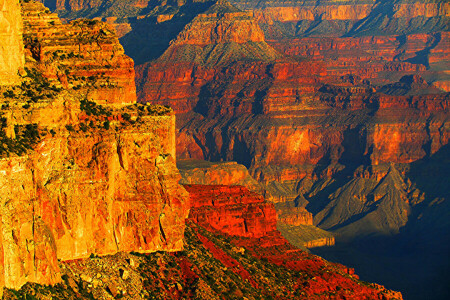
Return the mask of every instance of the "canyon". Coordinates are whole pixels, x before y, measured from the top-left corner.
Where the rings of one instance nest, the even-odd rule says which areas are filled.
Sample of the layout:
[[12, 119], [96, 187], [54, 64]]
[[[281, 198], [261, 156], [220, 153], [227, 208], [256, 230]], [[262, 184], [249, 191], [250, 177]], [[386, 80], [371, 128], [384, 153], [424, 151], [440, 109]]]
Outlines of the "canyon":
[[[128, 299], [216, 297], [223, 295], [246, 296], [254, 300], [261, 296], [309, 299], [338, 294], [353, 298], [401, 299], [402, 295], [378, 285], [369, 285], [359, 280], [352, 269], [325, 261], [290, 245], [277, 230], [277, 215], [274, 206], [257, 193], [235, 184], [233, 176], [221, 185], [180, 185], [181, 175], [176, 166], [176, 123], [174, 111], [167, 106], [137, 103], [132, 60], [126, 56], [113, 30], [109, 25], [95, 20], [78, 20], [65, 24], [41, 4], [33, 1], [21, 1], [23, 49], [15, 66], [19, 82], [1, 81], [0, 180], [1, 209], [0, 232], [0, 285], [3, 299], [29, 298], [108, 299], [119, 297]], [[240, 171], [238, 181], [252, 185], [255, 190], [262, 191], [260, 184], [253, 180], [244, 166], [231, 163]], [[286, 278], [288, 283], [280, 289], [278, 278]], [[251, 248], [262, 246], [266, 251], [255, 251]], [[291, 263], [287, 272], [281, 265]], [[10, 52], [1, 52], [4, 58]]]
[[[202, 195], [204, 203], [193, 212], [193, 219], [210, 229], [246, 237], [267, 235], [275, 244], [278, 239], [261, 225], [266, 222], [274, 229], [274, 217], [278, 220], [276, 226], [290, 243], [337, 260], [344, 259], [368, 280], [374, 265], [396, 265], [399, 270], [394, 279], [379, 269], [376, 280], [391, 288], [400, 289], [408, 299], [428, 297], [445, 300], [444, 280], [437, 275], [448, 271], [449, 228], [444, 216], [448, 209], [448, 180], [449, 100], [449, 33], [450, 7], [446, 1], [339, 1], [258, 2], [252, 1], [211, 2], [183, 1], [41, 1], [62, 17], [65, 24], [36, 4], [29, 3], [24, 7], [33, 7], [24, 21], [26, 38], [31, 26], [58, 38], [57, 27], [64, 28], [79, 37], [74, 41], [61, 35], [56, 46], [43, 35], [37, 36], [39, 43], [25, 38], [26, 55], [36, 61], [46, 78], [60, 82], [61, 88], [79, 91], [88, 99], [116, 109], [135, 102], [172, 107], [176, 120], [170, 114], [171, 130], [177, 138], [170, 141], [170, 168], [174, 171], [175, 151], [185, 186], [195, 195]], [[75, 57], [82, 54], [73, 45], [85, 36], [80, 28], [90, 28], [96, 38], [80, 42], [94, 57]], [[273, 203], [269, 220], [263, 221], [253, 209], [257, 207], [266, 213], [269, 206], [254, 191]], [[216, 198], [221, 201], [226, 194], [236, 202], [230, 207], [210, 201]], [[143, 106], [136, 105], [137, 115], [127, 112], [127, 120], [136, 121]], [[112, 27], [119, 35], [124, 51], [112, 36]], [[48, 20], [32, 17], [37, 8]], [[208, 227], [208, 217], [214, 219], [219, 228]], [[123, 52], [135, 61], [136, 83], [134, 88], [133, 63]], [[355, 253], [353, 261], [344, 255], [345, 251]], [[251, 211], [243, 207], [246, 201], [252, 202]], [[179, 209], [187, 216], [185, 200]], [[313, 248], [337, 243], [334, 254], [333, 247]], [[240, 218], [236, 213], [243, 210], [248, 216]], [[123, 119], [123, 111], [110, 121]], [[181, 187], [174, 183], [178, 192], [187, 195]], [[421, 256], [428, 264], [415, 263]], [[85, 17], [96, 18], [95, 21], [78, 20]], [[216, 193], [207, 200], [209, 189]], [[249, 230], [245, 222], [255, 222]], [[8, 134], [15, 134], [9, 125]], [[83, 64], [71, 63], [81, 59]]]

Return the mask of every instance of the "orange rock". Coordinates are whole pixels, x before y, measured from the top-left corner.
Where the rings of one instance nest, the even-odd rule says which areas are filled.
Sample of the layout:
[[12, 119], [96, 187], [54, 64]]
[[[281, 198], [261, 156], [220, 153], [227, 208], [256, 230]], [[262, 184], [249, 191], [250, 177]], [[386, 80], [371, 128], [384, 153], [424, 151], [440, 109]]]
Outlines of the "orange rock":
[[6, 1], [2, 1], [1, 7], [0, 28], [0, 43], [2, 46], [0, 50], [0, 85], [12, 84], [16, 84], [19, 82], [18, 73], [24, 66], [24, 54], [22, 36], [22, 20], [20, 17], [19, 0], [10, 0]]
[[213, 229], [230, 235], [234, 235], [250, 237], [260, 237], [265, 236], [268, 232], [276, 231], [276, 213], [273, 204], [265, 202], [263, 197], [253, 192], [250, 192], [247, 188], [240, 186], [208, 185], [184, 185], [190, 196], [191, 208], [189, 218], [199, 225]]
[[277, 211], [277, 221], [280, 223], [291, 225], [313, 225], [313, 218], [312, 214], [302, 207], [291, 207], [283, 209]]
[[61, 79], [64, 88], [73, 88], [77, 90], [86, 92], [86, 98], [102, 104], [119, 104], [134, 103], [136, 98], [136, 90], [134, 80], [134, 62], [124, 54], [123, 48], [120, 44], [113, 28], [106, 24], [98, 21], [88, 20], [74, 21], [68, 24], [62, 24], [56, 14], [49, 13], [47, 9], [42, 4], [34, 2], [22, 2], [22, 11], [24, 26], [25, 46], [31, 59], [38, 61], [46, 76], [51, 79]]
[[[38, 88], [52, 90], [51, 96], [24, 106], [26, 99], [23, 95], [8, 99], [7, 126], [20, 128], [35, 124], [41, 139], [35, 144], [26, 142], [31, 148], [25, 154], [1, 152], [0, 167], [1, 228], [0, 233], [0, 286], [18, 289], [28, 281], [49, 285], [60, 281], [58, 262], [88, 257], [92, 254], [104, 255], [124, 251], [150, 252], [157, 251], [178, 251], [182, 249], [185, 224], [189, 209], [188, 193], [178, 183], [180, 176], [175, 164], [175, 116], [163, 108], [132, 105], [123, 105], [129, 102], [136, 103], [136, 97], [126, 86], [134, 87], [132, 60], [125, 56], [114, 34], [103, 25], [92, 21], [62, 25], [55, 15], [48, 13], [40, 3], [23, 2], [26, 44], [29, 54], [27, 68], [44, 71], [29, 72], [43, 87]], [[85, 90], [67, 88], [59, 91], [58, 86], [64, 83], [51, 72], [60, 68], [92, 76], [92, 81], [99, 79], [99, 70], [111, 68], [108, 79], [112, 86], [98, 87], [93, 83]], [[89, 102], [95, 109], [83, 107], [81, 101], [88, 95], [102, 103], [103, 89], [108, 89], [106, 96], [119, 96], [103, 103], [111, 106], [102, 106]], [[85, 57], [70, 52], [79, 48], [92, 50]], [[99, 36], [106, 37], [98, 43], [94, 42]], [[76, 42], [81, 35], [88, 40]], [[54, 55], [47, 51], [62, 50]], [[6, 103], [1, 94], [1, 102]], [[152, 108], [157, 112], [152, 116]]]

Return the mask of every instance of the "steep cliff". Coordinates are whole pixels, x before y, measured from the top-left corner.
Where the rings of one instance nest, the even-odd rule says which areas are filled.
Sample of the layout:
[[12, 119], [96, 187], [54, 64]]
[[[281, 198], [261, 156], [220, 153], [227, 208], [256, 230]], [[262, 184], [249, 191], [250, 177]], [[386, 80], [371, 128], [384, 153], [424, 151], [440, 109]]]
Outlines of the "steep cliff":
[[[229, 88], [229, 101], [237, 103], [233, 99], [235, 94], [244, 88], [241, 83], [249, 77], [265, 77], [266, 70], [270, 67], [268, 63], [284, 57], [276, 51], [264, 41], [264, 34], [253, 17], [249, 13], [240, 11], [225, 1], [219, 1], [197, 16], [183, 28], [160, 57], [155, 61], [142, 64], [136, 68], [138, 76], [136, 81], [139, 91], [139, 98], [141, 102], [169, 102], [176, 112], [186, 112], [191, 111], [198, 105], [200, 111], [207, 103], [197, 103], [210, 93], [207, 84], [213, 81], [222, 81], [224, 76], [229, 83], [222, 89]], [[247, 102], [233, 109], [237, 112], [251, 110], [251, 103]], [[243, 95], [255, 99], [250, 87], [249, 92]], [[222, 93], [228, 96], [223, 89]], [[235, 66], [230, 68], [230, 64]]]
[[[172, 253], [160, 252], [143, 255], [135, 253], [119, 253], [111, 256], [97, 257], [61, 263], [64, 282], [52, 287], [35, 284], [27, 284], [20, 291], [7, 290], [3, 299], [7, 300], [33, 296], [40, 300], [47, 297], [70, 299], [106, 299], [119, 298], [142, 299], [199, 299], [236, 298], [259, 299], [264, 298], [301, 299], [318, 299], [340, 297], [352, 299], [402, 299], [402, 295], [376, 284], [369, 284], [359, 280], [353, 270], [338, 264], [330, 263], [318, 257], [292, 247], [280, 235], [273, 235], [270, 239], [242, 238], [210, 232], [189, 222], [185, 235], [185, 251]], [[276, 245], [268, 244], [275, 241]]]
[[194, 222], [204, 227], [209, 228], [231, 235], [254, 237], [258, 238], [265, 236], [269, 233], [276, 230], [276, 213], [272, 203], [266, 203], [263, 197], [253, 192], [248, 191], [245, 187], [237, 186], [211, 185], [184, 185], [190, 195], [191, 207], [189, 218]]
[[448, 22], [450, 7], [446, 1], [439, 0], [435, 1], [398, 1], [394, 0], [386, 1], [368, 1], [364, 0], [358, 1], [341, 1], [337, 3], [333, 1], [293, 1], [288, 3], [280, 1], [268, 1], [260, 2], [235, 0], [231, 2], [239, 7], [253, 10], [260, 22], [266, 24], [265, 29], [269, 36], [287, 35], [292, 36], [327, 36], [358, 35], [379, 35], [413, 33], [449, 30]]
[[[92, 254], [103, 255], [124, 251], [129, 252], [178, 251], [183, 248], [184, 221], [188, 213], [188, 194], [178, 183], [180, 176], [175, 164], [175, 117], [167, 107], [132, 104], [137, 98], [123, 86], [134, 82], [133, 62], [127, 58], [113, 33], [105, 33], [106, 25], [97, 22], [85, 21], [64, 25], [40, 4], [23, 2], [23, 15], [25, 27], [26, 67], [22, 72], [21, 85], [1, 88], [0, 171], [3, 175], [0, 180], [1, 208], [1, 286], [19, 288], [28, 281], [44, 284], [53, 284], [61, 280], [58, 262], [88, 257]], [[106, 94], [110, 101], [102, 101], [103, 92], [94, 82], [101, 76], [94, 69], [109, 69], [115, 70], [103, 78], [111, 83]], [[91, 72], [90, 78], [80, 79], [89, 87], [73, 85], [75, 78], [70, 76], [70, 70]], [[79, 52], [66, 52], [79, 48], [91, 53], [92, 57], [80, 56]], [[58, 47], [62, 51], [49, 55], [50, 47]], [[77, 34], [81, 34], [89, 41], [79, 41]], [[105, 39], [95, 40], [102, 31]], [[69, 70], [60, 74], [60, 70]]]
[[24, 67], [24, 54], [22, 38], [22, 19], [20, 16], [19, 1], [2, 0], [0, 3], [0, 85], [11, 84], [19, 82], [18, 72]]
[[[190, 160], [178, 160], [177, 165], [182, 176], [180, 183], [191, 185], [187, 189], [191, 196], [192, 205], [190, 213], [191, 219], [202, 226], [211, 227], [224, 233], [245, 236], [265, 236], [275, 229], [266, 225], [262, 226], [261, 215], [257, 213], [258, 209], [264, 213], [265, 223], [272, 224], [273, 212], [267, 205], [263, 203], [263, 199], [273, 202], [277, 200], [270, 193], [271, 189], [255, 181], [250, 175], [246, 167], [235, 162], [227, 162], [215, 163], [206, 161]], [[334, 238], [330, 233], [313, 226], [313, 215], [297, 202], [292, 201], [275, 204], [277, 228], [290, 243], [303, 249], [317, 247], [334, 245]], [[242, 188], [235, 187], [242, 185], [250, 190], [264, 196], [255, 202], [255, 195]]]
[[[449, 228], [446, 221], [431, 221], [437, 210], [447, 211], [448, 196], [438, 196], [418, 177], [411, 177], [409, 169], [419, 162], [426, 164], [447, 147], [449, 135], [448, 109], [449, 29], [448, 1], [310, 1], [233, 1], [235, 6], [248, 12], [239, 11], [223, 2], [216, 6], [211, 2], [148, 2], [136, 9], [122, 1], [108, 2], [124, 9], [115, 13], [110, 5], [87, 10], [59, 12], [70, 19], [85, 15], [108, 18], [111, 23], [128, 25], [131, 30], [122, 37], [127, 53], [137, 60], [137, 85], [140, 101], [171, 105], [177, 115], [178, 153], [180, 157], [221, 161], [233, 160], [248, 167], [251, 175], [265, 186], [266, 193], [277, 206], [294, 207], [299, 214], [286, 215], [285, 220], [294, 223], [300, 221], [304, 207], [315, 216], [315, 223], [335, 232], [337, 240], [359, 240], [370, 249], [394, 236], [404, 244], [416, 245], [417, 232], [435, 237], [437, 253], [445, 253], [444, 231]], [[438, 282], [422, 266], [411, 272], [410, 266], [418, 264], [409, 261], [399, 268], [405, 272], [393, 277], [402, 278], [411, 274], [421, 274], [408, 280], [413, 288], [423, 281], [435, 286]], [[439, 261], [447, 256], [418, 252], [431, 261]], [[429, 171], [429, 177], [438, 182], [442, 176]], [[209, 9], [214, 6], [225, 9], [219, 13]], [[407, 296], [420, 297], [424, 295], [413, 291]], [[406, 250], [394, 244], [395, 253]], [[440, 289], [427, 287], [426, 291]]]
[[[112, 124], [109, 130], [90, 127], [89, 132], [83, 132], [83, 121], [76, 125], [72, 122], [66, 127], [77, 126], [71, 131], [57, 126], [51, 127], [55, 135], [47, 133], [35, 147], [35, 151], [25, 156], [1, 159], [1, 169], [5, 174], [2, 181], [2, 195], [4, 211], [2, 215], [5, 276], [5, 286], [18, 288], [27, 281], [32, 281], [51, 284], [58, 280], [55, 259], [67, 260], [90, 256], [91, 252], [102, 255], [115, 253], [119, 251], [135, 251], [178, 250], [182, 248], [184, 221], [188, 211], [185, 192], [177, 183], [179, 177], [172, 155], [174, 146], [172, 142], [174, 126], [173, 116], [161, 117], [144, 117], [136, 125], [123, 126]], [[38, 122], [40, 132], [49, 128]], [[55, 112], [54, 102], [50, 109]], [[28, 241], [36, 241], [30, 246]], [[49, 114], [42, 110], [41, 114]], [[77, 113], [73, 109], [68, 112]], [[60, 104], [62, 109], [68, 109]]]
[[46, 77], [58, 80], [64, 89], [71, 89], [91, 100], [94, 100], [102, 104], [118, 104], [135, 103], [136, 93], [134, 79], [133, 61], [125, 55], [122, 47], [119, 43], [113, 29], [106, 24], [98, 21], [88, 20], [82, 20], [74, 21], [68, 24], [62, 24], [56, 14], [52, 14], [41, 4], [34, 2], [24, 2], [22, 6], [24, 25], [24, 43], [30, 60], [36, 61]]

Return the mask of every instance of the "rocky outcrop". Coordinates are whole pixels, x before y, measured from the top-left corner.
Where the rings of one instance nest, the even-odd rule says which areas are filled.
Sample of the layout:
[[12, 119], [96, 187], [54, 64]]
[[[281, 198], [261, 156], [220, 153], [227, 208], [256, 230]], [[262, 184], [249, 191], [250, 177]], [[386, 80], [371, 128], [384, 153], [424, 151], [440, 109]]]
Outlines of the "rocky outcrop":
[[263, 298], [308, 299], [322, 299], [326, 297], [345, 297], [355, 299], [402, 299], [402, 294], [389, 290], [377, 284], [368, 284], [359, 280], [353, 269], [327, 261], [291, 246], [279, 234], [270, 237], [275, 244], [268, 244], [269, 239], [259, 238], [245, 238], [220, 234], [208, 231], [201, 227], [189, 222], [186, 231], [185, 251], [173, 253], [159, 252], [143, 255], [136, 253], [118, 253], [114, 255], [99, 257], [94, 256], [90, 258], [60, 263], [64, 281], [56, 286], [46, 286], [35, 284], [27, 284], [18, 291], [6, 290], [5, 299], [30, 295], [40, 299], [44, 297], [71, 299], [98, 299], [127, 297], [138, 300], [153, 297], [160, 297], [166, 299], [193, 299], [200, 298], [205, 299], [234, 297], [254, 300]]
[[[181, 250], [185, 217], [188, 211], [185, 192], [177, 185], [178, 177], [173, 158], [170, 154], [172, 150], [173, 117], [151, 117], [135, 128], [121, 129], [121, 133], [92, 131], [88, 134], [63, 132], [54, 137], [46, 137], [38, 146], [36, 152], [25, 157], [1, 159], [1, 170], [6, 174], [2, 181], [2, 195], [4, 210], [2, 214], [5, 276], [5, 286], [18, 288], [28, 280], [53, 285], [58, 279], [56, 259], [69, 260], [88, 256], [92, 253], [102, 255], [125, 251], [149, 252], [159, 250]], [[27, 244], [34, 240], [32, 248]]]
[[[124, 105], [136, 101], [135, 94], [128, 93], [122, 82], [133, 83], [132, 61], [126, 57], [112, 32], [105, 33], [105, 25], [89, 21], [64, 25], [41, 5], [33, 2], [24, 2], [25, 44], [28, 53], [26, 67], [22, 75], [22, 84], [3, 90], [0, 96], [1, 109], [0, 136], [0, 188], [1, 210], [0, 254], [1, 260], [0, 285], [12, 288], [19, 288], [28, 281], [53, 285], [61, 280], [58, 262], [88, 257], [92, 255], [107, 255], [122, 251], [129, 252], [178, 251], [183, 248], [184, 222], [189, 210], [188, 194], [178, 183], [180, 176], [175, 164], [175, 117], [167, 107], [134, 104]], [[92, 72], [91, 78], [83, 81], [95, 81], [99, 75], [89, 68], [106, 69], [113, 60], [119, 64], [111, 67], [118, 74], [110, 73], [107, 97], [116, 94], [120, 97], [111, 101], [103, 101], [95, 83], [85, 87], [74, 88], [70, 70]], [[90, 58], [77, 54], [67, 55], [76, 47], [93, 50]], [[68, 36], [75, 32], [90, 41], [71, 44], [80, 37]], [[49, 55], [49, 48], [59, 46], [64, 50]], [[106, 38], [95, 43], [96, 33]], [[69, 70], [62, 75], [51, 70]], [[100, 60], [100, 55], [110, 55]], [[79, 31], [70, 31], [75, 26]], [[50, 34], [57, 40], [53, 43]]]
[[209, 185], [184, 185], [190, 196], [191, 206], [189, 215], [189, 219], [197, 224], [207, 228], [211, 228], [220, 232], [230, 235], [259, 238], [265, 236], [269, 233], [276, 230], [276, 213], [272, 203], [266, 203], [263, 197], [241, 186]]
[[[213, 205], [209, 210], [202, 208], [208, 215], [199, 213], [194, 202], [190, 214], [196, 218], [195, 222], [197, 222], [203, 226], [212, 226], [210, 224], [217, 224], [212, 227], [228, 234], [242, 235], [239, 230], [232, 229], [219, 225], [226, 219], [225, 223], [232, 224], [236, 222], [228, 221], [230, 215], [236, 215], [236, 213], [225, 212], [215, 206], [221, 206], [216, 203], [217, 198], [216, 185], [220, 183], [227, 185], [242, 185], [254, 192], [264, 195], [264, 198], [272, 202], [279, 202], [268, 190], [274, 191], [267, 182], [264, 186], [255, 181], [249, 174], [245, 166], [232, 162], [212, 163], [212, 162], [193, 160], [182, 160], [177, 162], [182, 178], [181, 183], [190, 185], [194, 184], [199, 185], [204, 190], [201, 194], [201, 198], [212, 200]], [[290, 243], [302, 249], [334, 245], [334, 238], [330, 233], [313, 226], [313, 215], [309, 212], [300, 203], [288, 202], [275, 204], [277, 228]], [[228, 202], [233, 200], [236, 194], [234, 187], [230, 187], [230, 191], [226, 193], [226, 187], [222, 188], [221, 193], [228, 194]], [[198, 202], [197, 195], [199, 191], [194, 191], [191, 195], [192, 200]], [[210, 216], [226, 214], [218, 217], [218, 221]], [[244, 190], [241, 197], [246, 197], [248, 191]], [[244, 217], [253, 218], [246, 213], [243, 213]], [[230, 202], [228, 209], [235, 206]], [[243, 205], [242, 211], [246, 211], [244, 203]], [[245, 224], [250, 222], [244, 220]], [[206, 192], [210, 188], [209, 194]]]
[[[180, 32], [165, 51], [156, 61], [143, 64], [137, 67], [137, 84], [139, 91], [139, 99], [143, 102], [151, 101], [156, 103], [169, 102], [176, 112], [185, 112], [192, 111], [198, 105], [198, 110], [202, 110], [208, 103], [199, 103], [210, 91], [207, 84], [212, 81], [227, 79], [230, 93], [221, 92], [230, 97], [229, 101], [237, 103], [233, 98], [244, 87], [239, 84], [249, 78], [266, 77], [265, 72], [271, 66], [265, 62], [280, 60], [283, 56], [265, 42], [263, 33], [255, 20], [250, 14], [240, 11], [225, 1], [219, 1], [197, 16]], [[237, 113], [252, 110], [251, 103], [247, 102], [232, 109]], [[250, 87], [243, 97], [256, 98]], [[231, 64], [235, 66], [229, 68], [221, 69]], [[233, 84], [237, 85], [234, 89]]]
[[134, 77], [133, 61], [125, 55], [124, 51], [117, 38], [113, 29], [108, 25], [99, 21], [85, 20], [74, 21], [68, 24], [62, 24], [56, 14], [52, 14], [42, 4], [34, 2], [23, 2], [22, 6], [24, 25], [24, 41], [29, 59], [38, 62], [42, 70], [47, 77], [57, 80], [61, 83], [63, 88], [76, 90], [80, 94], [84, 94], [87, 99], [103, 104], [119, 104], [134, 103], [136, 96]]
[[318, 247], [335, 246], [335, 239], [332, 233], [326, 231], [314, 226], [310, 225], [293, 225], [289, 224], [277, 223], [277, 228], [286, 239], [293, 245], [302, 249], [316, 248]]
[[297, 225], [313, 225], [313, 217], [311, 213], [307, 211], [304, 207], [284, 207], [277, 210], [277, 219], [280, 223], [292, 225], [296, 226]]
[[24, 66], [24, 54], [22, 38], [22, 19], [20, 16], [19, 0], [2, 0], [0, 3], [0, 85], [8, 85], [20, 82], [19, 81], [18, 73]]
[[177, 160], [177, 166], [182, 177], [180, 184], [216, 185], [237, 185], [244, 186], [253, 192], [261, 194], [267, 199], [269, 195], [265, 195], [261, 185], [251, 177], [246, 167], [235, 162], [213, 162], [193, 160]]
[[[208, 11], [210, 4], [157, 4], [153, 10], [136, 10], [132, 15], [133, 30], [122, 39], [141, 65], [137, 67], [139, 101], [171, 105], [177, 114], [179, 157], [223, 161], [233, 160], [248, 167], [251, 175], [264, 185], [277, 205], [288, 203], [289, 207], [304, 207], [316, 217], [316, 223], [339, 234], [335, 237], [384, 237], [401, 233], [425, 211], [425, 204], [419, 205], [417, 196], [433, 203], [442, 203], [434, 199], [432, 187], [424, 195], [408, 179], [404, 166], [411, 166], [418, 161], [426, 161], [448, 145], [448, 96], [445, 92], [448, 83], [448, 4], [444, 1], [379, 1], [329, 1], [273, 2], [235, 1], [236, 7], [252, 9], [261, 30], [256, 29], [248, 14], [236, 11], [226, 4], [223, 12]], [[241, 27], [255, 29], [256, 35], [241, 31]], [[220, 29], [217, 34], [212, 30], [216, 23]], [[223, 24], [231, 27], [235, 33], [228, 32]], [[259, 39], [262, 29], [266, 42]], [[396, 171], [388, 172], [390, 162]], [[286, 220], [294, 222], [295, 214]], [[360, 178], [359, 167], [365, 170]], [[106, 17], [99, 9], [98, 16]], [[152, 42], [142, 44], [136, 40]], [[384, 186], [378, 191], [376, 185]]]
[[264, 42], [264, 34], [253, 18], [251, 12], [244, 12], [234, 7], [228, 2], [223, 0], [219, 0], [205, 12], [196, 16], [193, 21], [189, 23], [177, 37], [173, 44], [178, 45], [192, 45], [205, 46], [210, 44], [223, 43], [230, 43], [234, 42], [239, 44], [252, 42], [259, 43]]

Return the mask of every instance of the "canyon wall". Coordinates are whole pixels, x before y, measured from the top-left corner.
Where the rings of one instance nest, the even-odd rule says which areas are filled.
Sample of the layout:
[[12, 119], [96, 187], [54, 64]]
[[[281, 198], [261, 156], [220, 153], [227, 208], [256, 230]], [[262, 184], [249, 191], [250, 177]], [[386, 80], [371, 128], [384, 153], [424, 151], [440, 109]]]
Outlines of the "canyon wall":
[[24, 54], [22, 36], [23, 27], [20, 15], [19, 0], [2, 0], [0, 3], [0, 85], [19, 83], [19, 78], [18, 73], [24, 66]]
[[[338, 232], [341, 239], [380, 235], [395, 235], [414, 215], [407, 196], [411, 187], [403, 187], [400, 183], [407, 180], [404, 170], [398, 176], [386, 171], [369, 180], [351, 180], [359, 166], [384, 168], [391, 163], [408, 164], [432, 157], [449, 143], [449, 95], [430, 81], [446, 82], [445, 67], [448, 61], [448, 53], [443, 49], [448, 42], [446, 32], [397, 36], [331, 37], [307, 37], [296, 39], [272, 39], [269, 43], [257, 42], [267, 48], [249, 55], [243, 47], [230, 49], [223, 46], [225, 40], [212, 33], [211, 22], [219, 24], [220, 20], [198, 18], [185, 27], [163, 54], [155, 61], [136, 67], [139, 101], [173, 106], [178, 116], [179, 137], [177, 145], [179, 158], [202, 159], [214, 161], [235, 161], [248, 167], [251, 175], [264, 186], [264, 194], [268, 200], [275, 202], [279, 217], [284, 223], [297, 226], [313, 223], [325, 229]], [[234, 60], [223, 59], [217, 64], [207, 64], [197, 55], [185, 55], [186, 51], [174, 51], [176, 45], [185, 35], [190, 37], [192, 49], [201, 49], [196, 53], [204, 53], [206, 49], [215, 49], [214, 57], [226, 58], [233, 53]], [[374, 185], [382, 182], [392, 186], [378, 195]], [[276, 24], [268, 25], [261, 21], [266, 35]], [[263, 56], [268, 48], [268, 53], [276, 53], [271, 60]], [[205, 46], [203, 36], [215, 36]], [[359, 226], [349, 224], [357, 214]], [[240, 20], [237, 16], [228, 20], [239, 24]], [[325, 237], [319, 244], [333, 243]], [[351, 201], [341, 195], [351, 194]]]
[[[434, 218], [432, 211], [447, 211], [446, 204], [445, 188], [433, 186], [432, 181], [438, 182], [446, 173], [429, 173], [431, 179], [411, 175], [418, 164], [427, 164], [446, 151], [450, 132], [448, 111], [449, 27], [448, 1], [339, 1], [299, 1], [295, 2], [265, 1], [234, 1], [236, 8], [224, 2], [162, 2], [140, 7], [119, 0], [113, 2], [123, 8], [118, 12], [106, 6], [94, 10], [58, 11], [69, 19], [90, 15], [110, 20], [131, 29], [121, 39], [128, 54], [136, 59], [137, 94], [139, 101], [172, 106], [177, 116], [177, 153], [180, 158], [216, 161], [235, 161], [246, 166], [251, 174], [263, 187], [263, 194], [274, 203], [279, 215], [288, 223], [303, 226], [302, 222], [312, 223], [334, 232], [341, 241], [376, 239], [408, 234], [408, 241], [416, 240], [415, 229], [420, 228], [437, 242], [442, 240], [436, 232], [445, 232]], [[192, 172], [190, 177], [207, 181], [206, 174]], [[232, 172], [217, 171], [232, 182]], [[324, 235], [321, 244], [332, 244], [331, 239]], [[292, 208], [293, 214], [282, 214]]]
[[187, 215], [188, 207], [184, 190], [176, 184], [179, 177], [172, 154], [173, 152], [174, 116], [161, 117], [149, 117], [141, 124], [120, 129], [120, 132], [100, 132], [93, 130], [88, 134], [62, 131], [53, 137], [48, 136], [39, 143], [35, 152], [26, 156], [1, 159], [2, 181], [2, 239], [5, 286], [17, 288], [28, 281], [52, 284], [58, 280], [58, 269], [56, 259], [67, 260], [88, 257], [91, 253], [101, 255], [111, 254], [121, 251], [150, 252], [160, 250], [173, 251], [183, 249], [184, 219]]
[[195, 223], [204, 227], [213, 229], [226, 234], [239, 236], [260, 238], [276, 230], [276, 213], [272, 203], [267, 203], [262, 196], [250, 191], [246, 188], [241, 186], [209, 185], [184, 185], [190, 195], [191, 207], [189, 218]]
[[[124, 53], [113, 32], [107, 32], [107, 26], [98, 22], [64, 24], [39, 3], [23, 2], [23, 13], [25, 31], [26, 63], [23, 73], [22, 84], [4, 88], [0, 96], [1, 109], [0, 138], [0, 184], [1, 214], [0, 249], [1, 254], [0, 285], [17, 289], [27, 282], [54, 284], [61, 280], [58, 262], [121, 252], [180, 251], [183, 247], [185, 222], [189, 209], [189, 196], [178, 182], [180, 177], [175, 161], [175, 117], [167, 107], [136, 104], [135, 94], [123, 86], [134, 82], [133, 63]], [[100, 80], [109, 81], [107, 100], [103, 100], [104, 92], [95, 83]], [[83, 33], [83, 41], [73, 36], [73, 32]], [[89, 78], [80, 78], [83, 71], [88, 72]], [[101, 42], [94, 38], [104, 36]], [[81, 55], [85, 51], [92, 54]], [[98, 70], [111, 70], [104, 73]]]
[[132, 59], [125, 55], [123, 48], [118, 41], [114, 29], [102, 22], [91, 20], [84, 20], [74, 21], [68, 24], [63, 24], [59, 18], [40, 3], [34, 2], [22, 3], [24, 30], [24, 41], [27, 54], [30, 60], [38, 62], [42, 71], [46, 77], [59, 81], [64, 89], [73, 89], [87, 98], [101, 104], [112, 104], [119, 105], [134, 103], [136, 98], [136, 90], [134, 80], [134, 64]]

